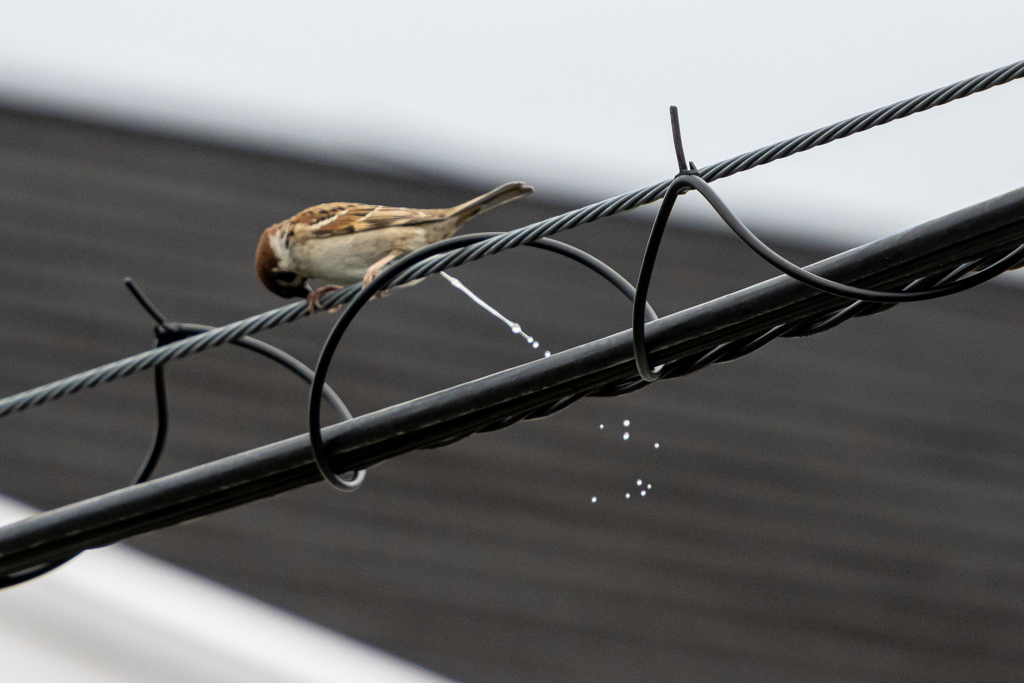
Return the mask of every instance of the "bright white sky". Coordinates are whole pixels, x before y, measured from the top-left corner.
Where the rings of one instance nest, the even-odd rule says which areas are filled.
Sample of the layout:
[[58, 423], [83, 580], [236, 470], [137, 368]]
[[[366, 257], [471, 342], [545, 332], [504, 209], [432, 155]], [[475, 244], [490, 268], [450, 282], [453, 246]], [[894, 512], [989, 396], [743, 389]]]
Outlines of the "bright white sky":
[[[670, 103], [681, 106], [686, 152], [701, 166], [1024, 58], [1024, 1], [794, 1], [555, 2], [551, 0], [394, 2], [176, 0], [173, 4], [110, 0], [0, 2], [0, 97], [152, 128], [200, 135], [344, 163], [358, 154], [410, 163], [483, 184], [515, 179], [532, 182], [543, 195], [589, 202], [666, 178], [674, 173], [667, 110]], [[832, 243], [875, 238], [1023, 185], [1024, 82], [1017, 82], [716, 184], [721, 194], [757, 228], [767, 219]]]

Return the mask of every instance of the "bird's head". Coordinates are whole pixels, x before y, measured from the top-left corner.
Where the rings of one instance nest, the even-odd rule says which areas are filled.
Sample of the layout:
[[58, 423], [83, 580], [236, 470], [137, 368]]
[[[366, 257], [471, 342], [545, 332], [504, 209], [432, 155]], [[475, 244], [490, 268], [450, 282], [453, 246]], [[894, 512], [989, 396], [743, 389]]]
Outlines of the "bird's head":
[[284, 298], [291, 298], [295, 297], [306, 298], [308, 291], [305, 285], [307, 278], [281, 268], [281, 258], [277, 252], [277, 238], [280, 232], [280, 224], [275, 224], [263, 232], [256, 251], [255, 262], [257, 274], [264, 285], [272, 292]]

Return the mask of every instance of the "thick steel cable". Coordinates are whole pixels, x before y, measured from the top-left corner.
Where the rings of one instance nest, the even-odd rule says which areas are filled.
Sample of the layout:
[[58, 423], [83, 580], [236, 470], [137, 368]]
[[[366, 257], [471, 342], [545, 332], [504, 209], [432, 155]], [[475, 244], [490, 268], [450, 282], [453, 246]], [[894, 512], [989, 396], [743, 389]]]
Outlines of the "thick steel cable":
[[[629, 330], [551, 356], [334, 425], [324, 431], [334, 469], [365, 468], [409, 451], [446, 444], [477, 432], [501, 428], [515, 421], [552, 413], [583, 397], [617, 394], [647, 385], [636, 374]], [[310, 457], [309, 438], [302, 435], [81, 502], [0, 528], [0, 569], [13, 574], [85, 549], [102, 546], [139, 533], [176, 524], [322, 480]], [[802, 336], [824, 331], [845, 320], [890, 308], [889, 304], [848, 303], [781, 276], [651, 323], [648, 327], [654, 358], [670, 369], [665, 376], [677, 377], [718, 362], [733, 360], [782, 336]], [[1024, 188], [817, 263], [811, 270], [834, 280], [895, 289], [931, 288], [969, 275], [1003, 259], [1024, 241]]]
[[[1024, 61], [1015, 63], [959, 82], [703, 168], [698, 173], [707, 183], [814, 148], [1024, 77]], [[0, 401], [0, 417], [35, 406], [178, 359], [296, 320], [310, 314], [305, 302], [296, 302], [162, 347], [141, 353], [16, 394]], [[532, 224], [462, 249], [428, 259], [395, 279], [395, 286], [548, 236], [656, 201], [662, 197], [673, 180], [668, 180]], [[327, 307], [347, 303], [357, 295], [360, 286], [354, 285], [325, 295], [321, 302]]]

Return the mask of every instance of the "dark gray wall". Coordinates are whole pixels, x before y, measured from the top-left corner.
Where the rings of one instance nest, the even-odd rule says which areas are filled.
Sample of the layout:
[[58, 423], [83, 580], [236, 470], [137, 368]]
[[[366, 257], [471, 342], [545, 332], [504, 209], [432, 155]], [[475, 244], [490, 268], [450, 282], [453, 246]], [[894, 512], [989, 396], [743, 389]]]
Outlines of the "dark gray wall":
[[[619, 398], [585, 400], [554, 417], [467, 439], [445, 449], [406, 455], [372, 470], [364, 488], [346, 497], [321, 484], [132, 540], [132, 545], [463, 681], [1011, 681], [1024, 674], [1024, 479], [1020, 342], [1023, 292], [990, 284], [982, 290], [854, 321], [817, 338], [777, 341], [748, 358]], [[315, 202], [345, 200], [425, 207], [453, 205], [479, 192], [407, 174], [375, 175], [7, 111], [0, 120], [0, 395], [13, 393], [148, 347], [151, 325], [120, 284], [130, 274], [172, 319], [218, 325], [281, 304], [256, 281], [251, 258], [262, 228]], [[532, 349], [437, 278], [368, 306], [333, 363], [332, 382], [356, 413], [369, 411], [538, 357]], [[123, 486], [148, 445], [153, 419], [151, 377], [144, 374], [0, 420], [0, 491], [43, 509]], [[285, 372], [237, 349], [216, 349], [168, 367], [172, 422], [164, 474], [303, 431], [305, 388]], [[458, 269], [456, 275], [554, 351], [624, 329], [630, 308], [608, 285], [546, 253], [511, 253]], [[773, 274], [730, 236], [673, 230], [666, 240], [651, 300], [662, 314], [751, 284]], [[571, 232], [566, 238], [635, 277], [648, 221], [620, 217]], [[320, 315], [262, 336], [312, 364], [332, 318]], [[474, 221], [476, 230], [506, 230], [570, 208], [546, 204], [540, 193]], [[637, 497], [636, 478], [653, 485], [647, 498]]]

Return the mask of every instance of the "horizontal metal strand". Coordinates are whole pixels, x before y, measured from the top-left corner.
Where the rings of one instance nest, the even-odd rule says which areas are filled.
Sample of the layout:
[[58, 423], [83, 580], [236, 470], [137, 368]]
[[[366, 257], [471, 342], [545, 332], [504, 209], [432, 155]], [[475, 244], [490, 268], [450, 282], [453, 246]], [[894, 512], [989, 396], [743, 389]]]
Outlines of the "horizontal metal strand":
[[[0, 417], [38, 405], [175, 360], [296, 320], [309, 314], [305, 302], [296, 302], [163, 347], [134, 355], [0, 400]], [[701, 169], [700, 176], [708, 182], [759, 166], [982, 91], [1024, 76], [1024, 60], [959, 82], [733, 158]], [[659, 200], [672, 180], [667, 180], [659, 183], [526, 226], [462, 250], [430, 259], [395, 279], [396, 286], [566, 230]], [[325, 306], [332, 307], [349, 302], [358, 291], [358, 284], [328, 294], [321, 299]]]

